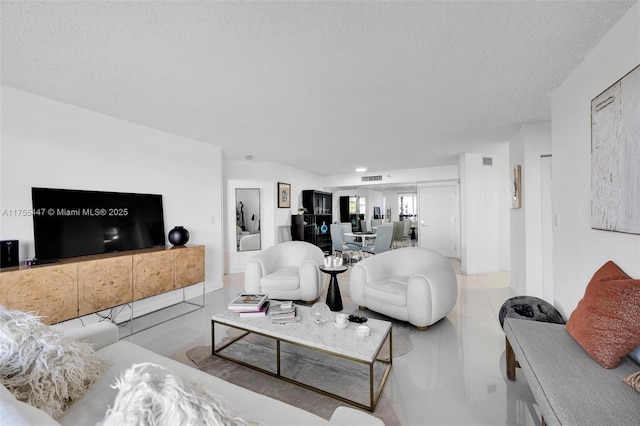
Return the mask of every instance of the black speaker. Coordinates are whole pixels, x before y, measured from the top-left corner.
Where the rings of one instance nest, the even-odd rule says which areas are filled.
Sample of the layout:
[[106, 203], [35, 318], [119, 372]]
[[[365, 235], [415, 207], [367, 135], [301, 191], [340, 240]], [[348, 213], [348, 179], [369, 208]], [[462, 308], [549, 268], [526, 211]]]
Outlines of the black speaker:
[[0, 243], [0, 268], [14, 267], [19, 265], [19, 240], [2, 240]]

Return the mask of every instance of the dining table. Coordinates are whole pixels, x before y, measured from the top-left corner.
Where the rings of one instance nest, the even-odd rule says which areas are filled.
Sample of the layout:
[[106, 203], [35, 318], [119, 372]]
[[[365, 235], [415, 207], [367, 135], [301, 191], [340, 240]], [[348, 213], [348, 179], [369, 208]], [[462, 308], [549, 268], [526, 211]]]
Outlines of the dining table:
[[370, 238], [371, 238], [375, 239], [376, 235], [376, 233], [372, 233], [352, 232], [345, 232], [343, 235], [346, 237], [360, 238], [362, 243], [362, 247], [363, 249], [366, 245], [366, 240]]

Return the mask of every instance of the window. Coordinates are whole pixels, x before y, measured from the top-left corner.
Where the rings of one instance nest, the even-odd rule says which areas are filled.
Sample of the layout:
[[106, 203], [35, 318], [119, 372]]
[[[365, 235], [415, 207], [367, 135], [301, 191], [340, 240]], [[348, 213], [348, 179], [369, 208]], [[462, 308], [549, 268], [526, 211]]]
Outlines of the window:
[[358, 231], [360, 230], [360, 221], [365, 220], [366, 208], [366, 197], [353, 196], [349, 198], [349, 221], [351, 222], [353, 230]]
[[399, 220], [410, 220], [415, 221], [417, 216], [416, 217], [417, 203], [417, 194], [413, 193], [409, 193], [407, 194], [398, 194], [399, 204]]
[[358, 197], [358, 214], [365, 214], [366, 212], [366, 198], [364, 197]]
[[358, 215], [366, 213], [366, 197], [361, 197], [358, 196], [354, 197], [349, 197], [349, 215]]

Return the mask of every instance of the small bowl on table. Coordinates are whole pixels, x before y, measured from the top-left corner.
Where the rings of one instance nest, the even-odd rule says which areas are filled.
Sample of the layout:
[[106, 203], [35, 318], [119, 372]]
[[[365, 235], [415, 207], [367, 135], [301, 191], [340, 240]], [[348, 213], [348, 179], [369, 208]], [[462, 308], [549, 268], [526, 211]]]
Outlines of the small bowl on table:
[[368, 337], [370, 334], [370, 327], [363, 325], [359, 325], [361, 326], [356, 327], [356, 332], [359, 337]]

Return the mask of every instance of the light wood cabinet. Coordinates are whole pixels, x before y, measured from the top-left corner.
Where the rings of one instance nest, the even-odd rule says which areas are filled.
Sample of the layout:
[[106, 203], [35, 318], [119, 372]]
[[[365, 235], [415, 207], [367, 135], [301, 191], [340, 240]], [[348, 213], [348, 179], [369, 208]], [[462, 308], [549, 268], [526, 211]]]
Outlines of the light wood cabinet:
[[8, 308], [35, 312], [44, 317], [42, 321], [51, 324], [100, 311], [202, 282], [205, 275], [205, 246], [192, 246], [142, 250], [72, 259], [67, 259], [58, 264], [37, 266], [29, 268], [8, 268], [0, 271], [0, 304]]
[[131, 302], [133, 291], [133, 277], [132, 256], [123, 256], [78, 263], [78, 285], [79, 315], [81, 316]]
[[78, 316], [78, 295], [77, 264], [50, 266], [46, 268], [18, 269], [0, 273], [0, 303], [10, 309], [17, 309], [29, 312], [34, 312], [43, 317], [42, 322], [51, 324], [67, 320]]
[[175, 284], [176, 288], [180, 288], [202, 282], [205, 280], [205, 265], [204, 261], [205, 257], [205, 251], [204, 246], [198, 246], [194, 247], [175, 248], [171, 250], [174, 251], [175, 275]]
[[174, 254], [170, 251], [157, 252], [141, 254], [133, 256], [133, 301], [138, 300], [173, 290], [175, 288], [174, 279]]

